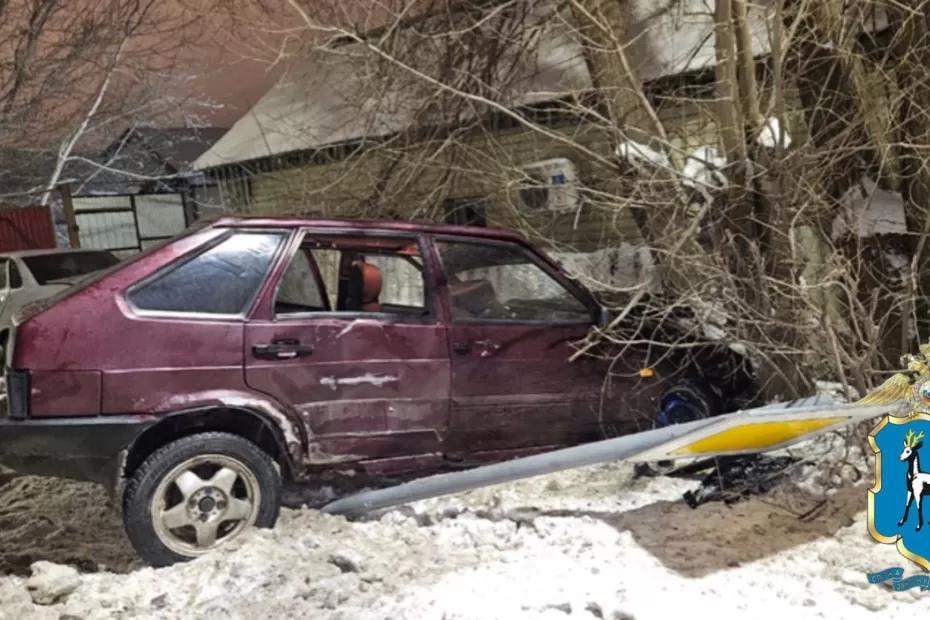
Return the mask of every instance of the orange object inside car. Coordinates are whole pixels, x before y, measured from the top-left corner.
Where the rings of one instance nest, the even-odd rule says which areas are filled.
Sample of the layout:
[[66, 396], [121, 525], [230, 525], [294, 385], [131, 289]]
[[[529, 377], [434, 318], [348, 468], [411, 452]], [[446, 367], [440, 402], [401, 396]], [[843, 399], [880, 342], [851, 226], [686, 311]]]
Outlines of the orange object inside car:
[[362, 310], [368, 312], [378, 312], [381, 310], [379, 299], [382, 290], [383, 280], [382, 274], [380, 269], [374, 265], [363, 261], [359, 266], [362, 274]]

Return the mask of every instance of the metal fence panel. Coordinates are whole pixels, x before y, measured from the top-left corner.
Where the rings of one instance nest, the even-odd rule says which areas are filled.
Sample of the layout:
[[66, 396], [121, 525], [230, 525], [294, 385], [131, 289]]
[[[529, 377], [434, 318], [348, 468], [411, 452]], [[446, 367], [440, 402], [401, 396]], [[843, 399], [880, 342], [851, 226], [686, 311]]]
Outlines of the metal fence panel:
[[86, 211], [95, 211], [103, 209], [131, 209], [131, 197], [128, 195], [118, 195], [116, 196], [76, 196], [72, 198], [72, 202], [75, 212]]
[[139, 243], [135, 226], [135, 219], [132, 211], [124, 211], [85, 212], [76, 212], [75, 216], [79, 230], [81, 247], [107, 250], [138, 249]]
[[182, 232], [188, 224], [185, 197], [178, 193], [110, 196], [82, 196], [74, 198], [75, 217], [79, 228], [81, 247], [111, 250], [121, 256], [129, 255], [157, 244]]
[[139, 227], [140, 238], [148, 239], [172, 237], [186, 227], [184, 204], [180, 194], [165, 194], [163, 195], [140, 195], [135, 198], [135, 203]]

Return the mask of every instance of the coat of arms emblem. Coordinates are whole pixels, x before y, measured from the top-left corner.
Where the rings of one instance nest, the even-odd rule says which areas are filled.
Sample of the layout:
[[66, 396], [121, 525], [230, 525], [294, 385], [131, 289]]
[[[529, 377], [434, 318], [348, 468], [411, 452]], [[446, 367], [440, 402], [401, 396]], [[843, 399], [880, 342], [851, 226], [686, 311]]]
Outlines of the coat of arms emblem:
[[868, 437], [876, 458], [875, 485], [869, 490], [868, 505], [868, 529], [873, 538], [882, 543], [895, 544], [899, 552], [925, 569], [930, 570], [930, 475], [930, 446], [930, 439], [930, 345], [922, 345], [920, 355], [904, 357], [909, 371], [895, 375], [860, 402], [871, 404], [904, 400], [908, 405], [900, 416], [886, 415]]

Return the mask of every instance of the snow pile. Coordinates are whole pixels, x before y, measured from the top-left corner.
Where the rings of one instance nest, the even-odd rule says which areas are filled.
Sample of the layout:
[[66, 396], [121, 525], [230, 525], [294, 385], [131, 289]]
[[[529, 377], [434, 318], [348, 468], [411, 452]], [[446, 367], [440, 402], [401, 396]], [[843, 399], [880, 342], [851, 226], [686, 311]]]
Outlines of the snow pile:
[[667, 169], [671, 168], [671, 162], [667, 154], [654, 149], [648, 145], [632, 140], [628, 140], [623, 142], [616, 147], [616, 156], [621, 159], [626, 160], [636, 166], [647, 165]]
[[[866, 583], [865, 572], [906, 563], [891, 546], [873, 544], [865, 530], [865, 487], [845, 487], [804, 521], [797, 518], [817, 501], [788, 487], [772, 497], [753, 499], [730, 506], [710, 503], [692, 511], [679, 498], [695, 482], [671, 478], [635, 478], [630, 465], [606, 464], [418, 503], [360, 523], [306, 509], [284, 510], [277, 529], [254, 532], [227, 548], [193, 562], [164, 569], [139, 568], [127, 574], [83, 573], [75, 590], [53, 605], [33, 605], [23, 576], [0, 578], [0, 618], [56, 618], [64, 614], [84, 618], [246, 618], [265, 617], [433, 619], [638, 619], [678, 617], [684, 604], [695, 609], [713, 608], [718, 618], [871, 618], [877, 609], [883, 617], [914, 612], [914, 603], [927, 604], [918, 591], [896, 593]], [[46, 510], [38, 504], [24, 509], [25, 520]], [[58, 483], [64, 496], [83, 485]], [[118, 539], [120, 531], [112, 527], [102, 533]], [[0, 500], [7, 500], [8, 485], [0, 488]]]
[[849, 231], [863, 238], [875, 235], [892, 234], [907, 234], [907, 228], [903, 199], [900, 193], [880, 188], [874, 180], [866, 176], [849, 188], [840, 201], [843, 211], [832, 222], [832, 239], [838, 239]]
[[727, 187], [728, 179], [722, 171], [726, 166], [726, 160], [715, 146], [704, 145], [693, 150], [686, 159], [682, 174], [682, 183], [689, 187], [700, 189], [721, 189]]
[[774, 148], [779, 145], [783, 148], [788, 148], [792, 142], [791, 138], [787, 131], [777, 117], [770, 117], [764, 122], [756, 141], [762, 146], [768, 148]]

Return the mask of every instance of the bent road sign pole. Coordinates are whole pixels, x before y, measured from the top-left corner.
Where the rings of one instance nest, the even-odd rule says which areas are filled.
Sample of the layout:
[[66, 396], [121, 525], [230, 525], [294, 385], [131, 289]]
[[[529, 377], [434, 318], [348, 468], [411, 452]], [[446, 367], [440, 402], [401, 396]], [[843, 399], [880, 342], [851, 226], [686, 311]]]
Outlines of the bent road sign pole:
[[323, 512], [354, 517], [374, 510], [439, 496], [604, 462], [623, 460], [648, 461], [755, 453], [776, 450], [821, 433], [889, 413], [898, 408], [898, 403], [859, 405], [822, 404], [821, 400], [813, 398], [782, 405], [768, 406], [656, 429], [480, 467], [462, 472], [431, 476], [388, 488], [363, 492], [340, 499], [323, 506]]

